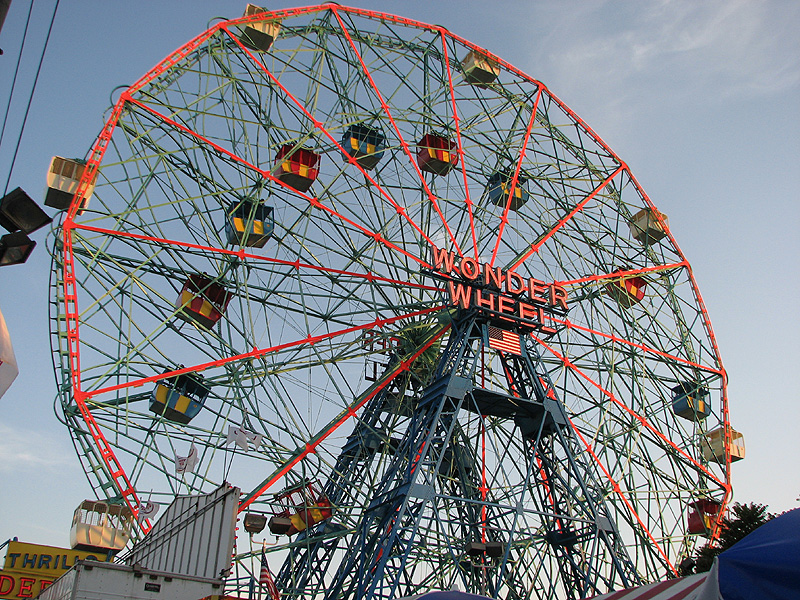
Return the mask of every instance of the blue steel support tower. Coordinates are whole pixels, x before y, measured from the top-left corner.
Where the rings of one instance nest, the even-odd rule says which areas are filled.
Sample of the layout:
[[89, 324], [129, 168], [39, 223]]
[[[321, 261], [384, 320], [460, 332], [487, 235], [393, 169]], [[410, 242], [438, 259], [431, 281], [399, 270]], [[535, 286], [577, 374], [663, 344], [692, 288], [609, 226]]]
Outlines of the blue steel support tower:
[[[640, 581], [605, 507], [604, 498], [608, 493], [572, 428], [553, 385], [525, 331], [505, 331], [520, 347], [499, 351], [489, 345], [489, 329], [497, 325], [474, 311], [461, 311], [454, 318], [448, 342], [426, 387], [420, 387], [402, 440], [375, 440], [375, 433], [387, 430], [386, 419], [398, 419], [396, 411], [386, 410], [390, 392], [379, 394], [367, 407], [339, 457], [325, 491], [334, 506], [346, 506], [347, 482], [356, 481], [371, 467], [378, 443], [394, 444], [392, 456], [365, 512], [357, 517], [357, 527], [348, 534], [336, 528], [336, 518], [302, 534], [278, 576], [286, 597], [304, 597], [304, 589], [315, 589], [328, 578], [326, 598], [390, 599], [402, 596], [427, 576], [414, 558], [419, 553], [437, 552], [443, 569], [452, 569], [454, 581], [469, 590], [495, 597], [519, 598], [562, 597], [577, 599]], [[494, 422], [510, 423], [525, 449], [519, 471], [525, 475], [502, 497], [497, 498], [479, 475], [487, 467], [465, 441], [460, 416], [479, 417]], [[491, 390], [480, 387], [480, 369], [486, 352], [498, 353], [506, 378], [507, 390]], [[561, 574], [553, 590], [551, 580], [537, 581], [537, 562], [556, 561], [548, 570]]]

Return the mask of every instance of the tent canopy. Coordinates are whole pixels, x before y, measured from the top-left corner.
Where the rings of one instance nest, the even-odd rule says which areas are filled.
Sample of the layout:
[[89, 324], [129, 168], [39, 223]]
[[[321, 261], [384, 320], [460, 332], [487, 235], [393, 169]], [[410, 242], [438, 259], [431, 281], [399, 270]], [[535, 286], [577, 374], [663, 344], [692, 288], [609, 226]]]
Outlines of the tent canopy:
[[709, 576], [713, 576], [713, 573], [703, 573], [681, 578], [672, 579], [634, 588], [625, 589], [594, 597], [591, 600], [698, 600], [706, 598], [714, 598], [713, 591], [711, 596], [707, 595], [706, 589], [711, 582], [707, 582]]
[[745, 537], [718, 557], [719, 569], [719, 587], [723, 600], [742, 600], [756, 598], [763, 600], [792, 600], [800, 598], [800, 509], [794, 509], [766, 523]]
[[398, 600], [490, 600], [488, 597], [454, 590], [449, 591], [432, 591], [419, 595], [402, 598]]
[[710, 572], [656, 583], [597, 596], [592, 600], [720, 600], [797, 600], [800, 596], [800, 509], [794, 509], [766, 523], [720, 554]]

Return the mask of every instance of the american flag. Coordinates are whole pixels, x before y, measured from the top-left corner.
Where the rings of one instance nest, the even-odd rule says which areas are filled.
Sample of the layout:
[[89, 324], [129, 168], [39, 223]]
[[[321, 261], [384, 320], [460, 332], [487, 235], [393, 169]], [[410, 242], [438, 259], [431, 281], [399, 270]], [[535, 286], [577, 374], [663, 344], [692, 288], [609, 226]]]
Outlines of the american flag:
[[268, 566], [265, 552], [262, 548], [261, 571], [260, 569], [259, 583], [260, 587], [265, 588], [271, 600], [280, 600], [280, 595]]
[[488, 330], [489, 346], [494, 349], [522, 356], [521, 341], [521, 335], [492, 326], [488, 326]]

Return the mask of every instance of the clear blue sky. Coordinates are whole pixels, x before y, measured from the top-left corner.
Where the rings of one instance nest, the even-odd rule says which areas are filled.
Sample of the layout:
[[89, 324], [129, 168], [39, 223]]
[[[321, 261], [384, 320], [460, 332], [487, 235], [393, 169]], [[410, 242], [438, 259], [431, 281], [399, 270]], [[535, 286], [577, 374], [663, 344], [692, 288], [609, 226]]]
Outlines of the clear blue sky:
[[[796, 507], [800, 489], [800, 396], [795, 369], [800, 337], [797, 299], [800, 294], [800, 36], [800, 3], [790, 0], [505, 1], [363, 1], [357, 6], [391, 12], [443, 26], [498, 55], [544, 83], [591, 126], [630, 167], [658, 208], [668, 214], [672, 231], [693, 268], [711, 318], [728, 375], [732, 426], [746, 434], [747, 459], [732, 466], [735, 500], [767, 503], [774, 512]], [[11, 182], [41, 201], [51, 155], [83, 156], [100, 130], [112, 89], [133, 83], [164, 56], [205, 29], [212, 17], [240, 17], [244, 0], [142, 1], [83, 0], [61, 3]], [[7, 319], [22, 373], [0, 403], [0, 541], [13, 536], [33, 542], [67, 545], [72, 510], [84, 497], [93, 497], [65, 431], [52, 412], [55, 390], [48, 334], [49, 262], [43, 230], [33, 235], [40, 246], [26, 265], [0, 269], [0, 307]], [[54, 0], [37, 0], [7, 131], [0, 150], [0, 183], [4, 184]], [[0, 38], [0, 103], [7, 100], [29, 2], [14, 0]], [[269, 8], [289, 7], [270, 2]]]

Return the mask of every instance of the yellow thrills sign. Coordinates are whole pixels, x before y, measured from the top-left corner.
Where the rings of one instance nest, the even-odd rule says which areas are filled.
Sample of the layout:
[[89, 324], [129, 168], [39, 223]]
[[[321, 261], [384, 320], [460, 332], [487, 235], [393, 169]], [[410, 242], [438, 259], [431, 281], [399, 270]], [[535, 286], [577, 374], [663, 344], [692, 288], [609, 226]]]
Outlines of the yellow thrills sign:
[[49, 546], [38, 545], [15, 541], [9, 541], [3, 570], [0, 570], [0, 599], [33, 598], [80, 560], [87, 558], [104, 562], [108, 558], [104, 553], [81, 551]]

